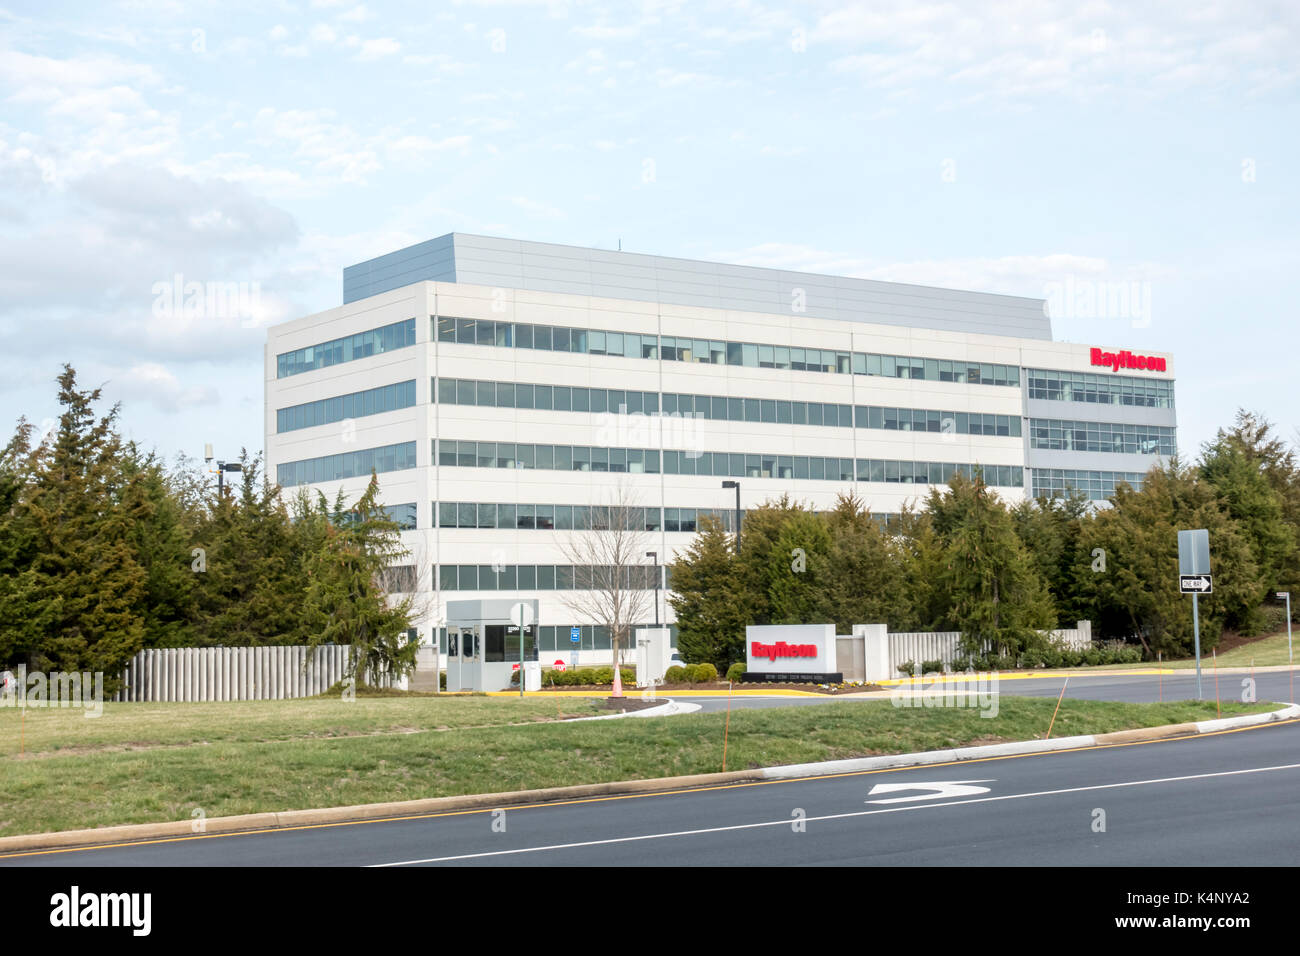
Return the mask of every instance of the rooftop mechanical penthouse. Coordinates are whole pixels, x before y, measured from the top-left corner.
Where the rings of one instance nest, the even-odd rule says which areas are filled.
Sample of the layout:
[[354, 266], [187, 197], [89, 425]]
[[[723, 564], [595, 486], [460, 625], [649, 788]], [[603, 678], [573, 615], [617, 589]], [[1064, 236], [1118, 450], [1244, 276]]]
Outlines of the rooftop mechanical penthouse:
[[[1177, 449], [1173, 359], [1168, 353], [1136, 354], [1114, 341], [1055, 343], [1042, 300], [452, 233], [344, 269], [343, 306], [271, 327], [266, 348], [266, 442], [268, 465], [281, 484], [359, 496], [373, 469], [411, 555], [401, 576], [432, 608], [419, 633], [428, 641], [448, 600], [537, 598], [541, 659], [577, 646], [598, 652], [610, 639], [569, 606], [585, 575], [562, 545], [576, 530], [599, 525], [600, 507], [632, 500], [659, 565], [688, 545], [701, 514], [734, 522], [735, 492], [722, 481], [739, 481], [742, 509], [784, 493], [828, 510], [840, 492], [854, 490], [883, 523], [956, 472], [976, 471], [1009, 500], [1076, 487], [1100, 500]], [[483, 650], [507, 662], [515, 646]], [[673, 620], [661, 593], [660, 619]]]

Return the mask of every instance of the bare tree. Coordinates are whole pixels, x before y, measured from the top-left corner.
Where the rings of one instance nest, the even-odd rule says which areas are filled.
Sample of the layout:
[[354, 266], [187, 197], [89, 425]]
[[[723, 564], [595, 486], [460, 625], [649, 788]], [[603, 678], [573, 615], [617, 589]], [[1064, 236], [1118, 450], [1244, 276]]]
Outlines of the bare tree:
[[646, 552], [652, 541], [645, 522], [645, 511], [632, 488], [619, 484], [604, 503], [591, 505], [587, 510], [587, 518], [561, 544], [562, 554], [574, 567], [574, 589], [561, 592], [561, 602], [572, 612], [609, 629], [615, 666], [622, 665], [621, 650], [629, 645], [629, 628], [646, 619], [651, 609], [654, 569], [646, 563]]

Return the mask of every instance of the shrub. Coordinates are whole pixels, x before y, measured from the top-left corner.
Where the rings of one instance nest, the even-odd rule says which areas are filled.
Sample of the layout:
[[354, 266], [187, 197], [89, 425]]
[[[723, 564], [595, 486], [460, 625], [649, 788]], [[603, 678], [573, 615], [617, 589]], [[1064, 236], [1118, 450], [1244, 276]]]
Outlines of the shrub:
[[671, 666], [666, 672], [665, 677], [665, 681], [670, 684], [677, 684], [688, 683], [690, 679], [687, 667], [679, 666]]
[[695, 671], [693, 682], [698, 683], [706, 683], [715, 682], [718, 676], [717, 669], [712, 663], [706, 662], [694, 665]]
[[898, 670], [908, 676], [914, 676], [915, 666], [914, 662], [910, 660], [902, 662], [898, 665]]
[[938, 660], [922, 661], [922, 673], [942, 673], [943, 669], [942, 661]]
[[730, 665], [726, 673], [726, 680], [733, 683], [740, 683], [747, 669], [747, 665], [742, 662], [737, 662]]
[[623, 684], [635, 684], [636, 680], [635, 670], [631, 668], [620, 668], [620, 679]]
[[1032, 669], [1041, 667], [1044, 664], [1043, 653], [1039, 648], [1028, 648], [1020, 656], [1018, 662], [1019, 667]]

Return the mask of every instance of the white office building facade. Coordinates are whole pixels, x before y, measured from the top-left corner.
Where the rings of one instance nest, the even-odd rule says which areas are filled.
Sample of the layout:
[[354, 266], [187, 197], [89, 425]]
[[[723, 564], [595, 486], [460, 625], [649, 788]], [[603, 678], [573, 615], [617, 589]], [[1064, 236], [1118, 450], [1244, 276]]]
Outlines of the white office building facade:
[[[647, 548], [666, 564], [690, 543], [702, 513], [730, 522], [736, 494], [721, 482], [740, 481], [742, 509], [784, 495], [828, 511], [841, 492], [854, 491], [883, 523], [957, 472], [978, 470], [1007, 501], [1077, 487], [1099, 500], [1175, 451], [1174, 367], [1168, 353], [1131, 353], [1116, 342], [1054, 343], [1041, 300], [454, 234], [345, 269], [343, 306], [271, 327], [266, 348], [266, 455], [269, 474], [290, 492], [299, 486], [356, 499], [376, 470], [383, 500], [403, 528], [408, 580], [427, 612], [418, 627], [423, 641], [437, 634], [446, 600], [524, 598], [539, 600], [538, 639], [542, 661], [569, 656], [571, 627], [579, 627], [582, 650], [608, 653], [609, 635], [572, 606], [583, 577], [568, 548], [595, 508], [628, 502], [644, 510]], [[663, 594], [658, 613], [669, 624], [673, 614]]]

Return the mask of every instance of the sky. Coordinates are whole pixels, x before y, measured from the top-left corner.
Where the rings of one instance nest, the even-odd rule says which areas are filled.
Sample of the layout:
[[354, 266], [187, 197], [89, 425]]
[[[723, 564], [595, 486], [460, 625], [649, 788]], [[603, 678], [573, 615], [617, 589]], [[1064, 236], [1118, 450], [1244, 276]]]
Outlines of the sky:
[[[916, 2], [826, 3], [486, 0], [425, 4], [136, 0], [81, 5], [45, 0], [0, 6], [0, 405], [6, 434], [20, 416], [48, 430], [58, 415], [56, 378], [65, 362], [120, 409], [122, 433], [165, 456], [201, 457], [206, 441], [224, 458], [263, 447], [263, 356], [268, 325], [340, 305], [343, 266], [454, 231], [1048, 298], [1057, 340], [1175, 354], [1180, 451], [1191, 456], [1243, 407], [1261, 413], [1292, 441], [1300, 424], [1300, 389], [1294, 387], [1300, 259], [1300, 4], [1284, 2]], [[205, 292], [203, 308], [183, 307], [193, 289]]]

